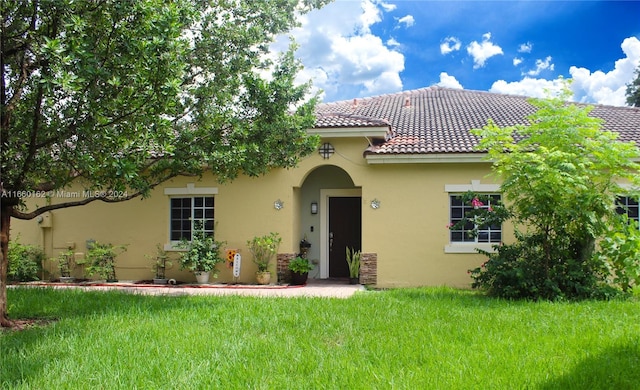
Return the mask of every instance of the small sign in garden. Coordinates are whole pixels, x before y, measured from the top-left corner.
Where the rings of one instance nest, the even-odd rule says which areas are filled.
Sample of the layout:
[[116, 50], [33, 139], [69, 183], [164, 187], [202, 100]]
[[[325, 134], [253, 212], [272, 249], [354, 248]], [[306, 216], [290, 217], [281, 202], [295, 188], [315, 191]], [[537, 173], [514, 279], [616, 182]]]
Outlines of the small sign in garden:
[[233, 274], [234, 278], [238, 278], [240, 276], [241, 262], [241, 254], [236, 252], [234, 256], [233, 265]]

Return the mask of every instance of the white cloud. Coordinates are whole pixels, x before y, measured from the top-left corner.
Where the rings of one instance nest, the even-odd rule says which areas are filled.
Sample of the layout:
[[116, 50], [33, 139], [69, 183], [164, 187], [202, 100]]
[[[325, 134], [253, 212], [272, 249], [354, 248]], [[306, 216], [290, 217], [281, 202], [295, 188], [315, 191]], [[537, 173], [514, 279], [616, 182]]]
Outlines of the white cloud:
[[523, 62], [523, 58], [515, 57], [513, 60], [513, 65], [516, 66], [517, 66]]
[[528, 76], [538, 76], [542, 71], [547, 70], [553, 71], [555, 67], [555, 65], [551, 63], [552, 57], [548, 55], [544, 61], [540, 59], [536, 60], [536, 68], [529, 71], [527, 73]]
[[530, 42], [526, 42], [528, 43], [521, 44], [518, 49], [518, 52], [523, 53], [530, 53], [532, 50], [533, 44], [530, 43]]
[[553, 93], [560, 91], [563, 85], [560, 79], [553, 80], [537, 79], [529, 77], [527, 77], [517, 82], [507, 82], [504, 80], [499, 80], [493, 83], [492, 87], [489, 90], [489, 92], [536, 97], [542, 98], [547, 96], [547, 90]]
[[398, 47], [402, 45], [397, 41], [397, 40], [393, 38], [389, 38], [386, 43], [387, 46], [391, 46]]
[[382, 2], [379, 2], [378, 5], [383, 8], [385, 12], [389, 12], [394, 10], [398, 7], [394, 4], [390, 4]]
[[370, 32], [370, 26], [382, 20], [381, 11], [376, 4], [370, 1], [362, 1], [361, 4], [363, 12], [360, 16], [361, 25], [360, 28], [360, 32], [365, 34]]
[[398, 91], [397, 86], [402, 84], [400, 77], [398, 72], [392, 71], [384, 72], [377, 77], [373, 79], [366, 80], [364, 83], [367, 95], [372, 96], [379, 95], [387, 93], [391, 91]]
[[[298, 76], [299, 83], [312, 79], [314, 92], [322, 90], [322, 97], [332, 101], [337, 96], [367, 96], [401, 91], [403, 86], [399, 75], [404, 69], [405, 58], [397, 49], [401, 43], [391, 38], [384, 43], [380, 37], [371, 34], [371, 26], [381, 21], [384, 12], [395, 9], [393, 5], [374, 0], [363, 0], [362, 2], [346, 1], [336, 1], [300, 17], [301, 27], [294, 29], [291, 33], [299, 47], [296, 54], [305, 67]], [[288, 38], [281, 37], [272, 47], [273, 51], [283, 51], [288, 43]]]
[[398, 19], [398, 23], [400, 24], [404, 24], [406, 28], [407, 27], [410, 27], [414, 25], [415, 21], [414, 17], [411, 15], [407, 15], [403, 17]]
[[[332, 47], [335, 57], [342, 60], [341, 66], [342, 76], [340, 77], [341, 81], [346, 83], [353, 82], [365, 82], [375, 79], [384, 75], [385, 79], [390, 80], [390, 76], [386, 73], [392, 72], [397, 74], [404, 69], [404, 55], [386, 48], [379, 37], [371, 35], [363, 35], [365, 36], [343, 37], [335, 38]], [[370, 83], [364, 85], [375, 85]]]
[[484, 33], [482, 43], [478, 43], [477, 41], [473, 41], [471, 44], [467, 46], [467, 50], [468, 54], [472, 56], [474, 61], [474, 70], [485, 66], [486, 60], [494, 56], [499, 54], [503, 54], [502, 48], [490, 42], [491, 37], [491, 33]]
[[[571, 87], [573, 94], [573, 100], [578, 102], [622, 106], [626, 105], [626, 84], [634, 80], [635, 76], [635, 70], [640, 63], [640, 40], [635, 37], [628, 37], [622, 42], [621, 47], [625, 57], [616, 61], [613, 70], [606, 72], [600, 70], [594, 71], [584, 68], [572, 66], [569, 71], [573, 80]], [[558, 91], [562, 84], [560, 79], [550, 80], [528, 77], [524, 77], [521, 81], [511, 82], [499, 80], [493, 83], [490, 92], [513, 94], [537, 97], [546, 97], [545, 90]]]
[[626, 84], [634, 80], [635, 76], [634, 72], [640, 63], [640, 40], [634, 36], [624, 39], [621, 45], [622, 50], [626, 57], [615, 61], [614, 69], [606, 73], [599, 70], [592, 72], [585, 68], [572, 66], [569, 71], [574, 81], [572, 87], [576, 101], [621, 106], [626, 105]]
[[436, 85], [443, 87], [458, 89], [463, 89], [463, 87], [457, 79], [453, 76], [448, 75], [446, 72], [441, 72], [440, 75], [440, 82], [436, 83]]
[[451, 53], [451, 52], [460, 50], [461, 46], [461, 42], [458, 38], [454, 37], [446, 37], [440, 45], [440, 50], [441, 54], [445, 55]]

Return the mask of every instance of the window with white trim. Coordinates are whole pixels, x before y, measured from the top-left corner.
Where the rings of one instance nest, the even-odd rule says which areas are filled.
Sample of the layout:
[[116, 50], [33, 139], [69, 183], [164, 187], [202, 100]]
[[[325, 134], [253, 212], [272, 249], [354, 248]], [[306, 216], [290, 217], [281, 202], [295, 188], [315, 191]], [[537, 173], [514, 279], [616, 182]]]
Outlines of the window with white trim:
[[[489, 194], [483, 196], [483, 200], [487, 198], [486, 202], [469, 202], [465, 203], [461, 194], [450, 194], [450, 226], [454, 226], [466, 218], [470, 219], [462, 226], [450, 230], [450, 243], [485, 243], [496, 244], [502, 242], [502, 226], [498, 224], [477, 225], [471, 218], [472, 211], [477, 208], [490, 209], [493, 204], [498, 204], [501, 199], [501, 194]], [[474, 229], [477, 234], [474, 234]]]
[[640, 211], [639, 204], [638, 200], [631, 197], [625, 196], [619, 196], [616, 200], [616, 210], [618, 214], [626, 214], [630, 220], [634, 220], [639, 223], [640, 217]]
[[202, 226], [206, 235], [210, 236], [213, 235], [214, 225], [214, 206], [215, 204], [213, 196], [184, 196], [180, 197], [170, 197], [170, 241], [179, 241], [183, 239], [190, 241], [194, 227]]

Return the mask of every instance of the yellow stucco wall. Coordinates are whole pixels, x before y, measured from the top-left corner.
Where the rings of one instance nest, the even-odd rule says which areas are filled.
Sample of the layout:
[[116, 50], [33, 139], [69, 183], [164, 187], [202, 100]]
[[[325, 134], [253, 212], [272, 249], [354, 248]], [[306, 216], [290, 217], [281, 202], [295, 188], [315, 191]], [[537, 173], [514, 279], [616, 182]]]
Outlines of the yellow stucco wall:
[[[325, 160], [317, 153], [305, 158], [296, 169], [279, 169], [259, 178], [240, 177], [232, 182], [221, 185], [210, 175], [205, 175], [200, 182], [191, 177], [175, 178], [153, 191], [150, 197], [114, 204], [106, 204], [98, 201], [82, 207], [51, 211], [51, 228], [42, 228], [37, 220], [12, 222], [13, 238], [19, 233], [22, 242], [42, 245], [48, 256], [54, 257], [70, 243], [74, 243], [77, 256], [83, 256], [87, 239], [116, 244], [127, 244], [129, 249], [118, 258], [117, 277], [124, 280], [152, 279], [151, 261], [144, 256], [154, 254], [156, 244], [167, 245], [169, 232], [169, 197], [164, 194], [164, 187], [181, 188], [192, 182], [197, 187], [216, 187], [215, 204], [216, 238], [227, 242], [226, 248], [240, 248], [244, 264], [239, 282], [249, 283], [255, 280], [255, 268], [245, 244], [251, 237], [275, 231], [283, 237], [280, 253], [294, 253], [298, 251], [298, 243], [305, 235], [312, 243], [310, 258], [316, 261], [321, 257], [323, 214], [311, 215], [308, 208], [311, 201], [321, 202], [318, 182], [329, 183], [332, 188], [352, 188], [362, 196], [362, 252], [378, 254], [378, 287], [434, 285], [469, 286], [471, 281], [466, 271], [481, 264], [486, 258], [478, 254], [446, 254], [444, 248], [449, 242], [447, 226], [449, 219], [449, 194], [444, 190], [447, 184], [494, 183], [487, 176], [491, 169], [487, 163], [411, 164], [368, 164], [362, 155], [369, 141], [362, 137], [322, 139], [335, 147], [337, 153]], [[194, 281], [195, 277], [184, 271], [179, 271], [176, 261], [167, 276], [186, 281]], [[219, 282], [232, 282], [232, 272], [221, 265]], [[281, 210], [274, 209], [274, 201], [280, 199], [285, 205]], [[372, 199], [378, 199], [381, 205], [379, 209], [370, 208]], [[56, 275], [55, 263], [46, 266]], [[509, 237], [512, 232], [506, 231], [502, 237]], [[312, 276], [320, 275], [317, 268]]]

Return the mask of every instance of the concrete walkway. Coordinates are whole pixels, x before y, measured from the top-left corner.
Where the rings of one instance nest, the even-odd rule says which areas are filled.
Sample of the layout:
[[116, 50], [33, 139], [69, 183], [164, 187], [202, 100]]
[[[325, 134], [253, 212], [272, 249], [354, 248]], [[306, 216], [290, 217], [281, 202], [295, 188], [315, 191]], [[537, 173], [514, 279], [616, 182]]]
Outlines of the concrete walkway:
[[91, 291], [121, 290], [125, 292], [138, 294], [179, 296], [184, 295], [237, 295], [267, 297], [316, 297], [339, 298], [348, 298], [360, 291], [366, 291], [363, 285], [351, 285], [344, 281], [322, 280], [310, 279], [306, 285], [302, 286], [274, 285], [263, 286], [255, 285], [241, 285], [217, 284], [195, 285], [185, 284], [173, 286], [166, 286], [146, 284], [137, 284], [131, 281], [126, 281], [114, 283], [102, 283], [98, 282], [65, 284], [61, 283], [53, 283], [35, 282], [27, 284], [21, 284], [34, 287], [69, 288], [76, 288]]

